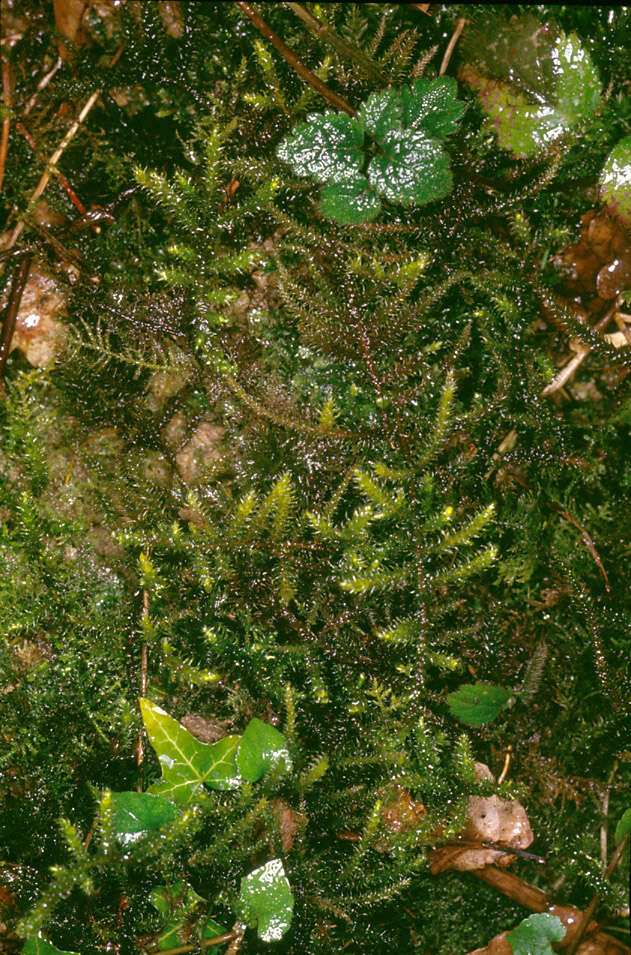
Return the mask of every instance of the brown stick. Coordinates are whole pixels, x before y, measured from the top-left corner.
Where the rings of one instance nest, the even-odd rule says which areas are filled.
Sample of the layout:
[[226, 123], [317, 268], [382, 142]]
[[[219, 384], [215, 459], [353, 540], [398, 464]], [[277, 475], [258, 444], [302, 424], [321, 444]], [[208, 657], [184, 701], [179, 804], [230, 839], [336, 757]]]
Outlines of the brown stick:
[[9, 352], [21, 301], [30, 270], [32, 259], [32, 253], [26, 253], [23, 258], [18, 270], [13, 279], [2, 328], [2, 337], [0, 341], [0, 396], [4, 391], [4, 369]]
[[[101, 91], [97, 89], [89, 98], [76, 119], [49, 160], [47, 166], [30, 198], [27, 208], [27, 214], [29, 213], [46, 188], [56, 165], [65, 150], [99, 97]], [[14, 246], [25, 226], [25, 219], [23, 218], [16, 225], [6, 247], [8, 250]]]
[[[51, 171], [58, 181], [82, 216], [86, 214], [87, 210], [73, 189], [66, 177], [62, 174], [58, 168], [54, 167]], [[22, 123], [18, 121], [16, 128], [26, 140], [33, 151], [42, 162], [46, 163], [46, 158], [38, 151], [37, 144], [32, 136]]]
[[460, 18], [458, 21], [455, 29], [444, 54], [439, 71], [440, 76], [444, 75], [448, 67], [449, 63], [457, 42], [467, 22], [465, 18]]
[[266, 37], [300, 77], [304, 81], [319, 93], [334, 107], [345, 112], [351, 116], [355, 116], [356, 112], [347, 101], [331, 90], [310, 70], [304, 64], [249, 4], [243, 0], [235, 0], [237, 6], [239, 6], [262, 35]]
[[293, 2], [286, 2], [286, 4], [298, 18], [302, 20], [314, 33], [331, 46], [339, 53], [346, 56], [356, 62], [369, 77], [380, 82], [385, 82], [385, 78], [374, 62], [358, 47], [346, 41], [336, 33], [327, 25], [322, 23], [310, 14], [301, 4]]
[[[0, 147], [0, 190], [2, 189], [7, 155], [8, 151], [10, 127], [11, 118], [9, 113], [3, 120]], [[2, 63], [2, 95], [3, 103], [6, 109], [10, 111], [11, 105], [11, 81], [10, 68], [8, 60], [4, 59]]]
[[194, 944], [186, 944], [165, 949], [152, 949], [150, 953], [154, 953], [160, 952], [160, 955], [183, 955], [188, 952], [212, 947], [235, 941], [237, 937], [234, 930], [208, 939], [204, 939]]

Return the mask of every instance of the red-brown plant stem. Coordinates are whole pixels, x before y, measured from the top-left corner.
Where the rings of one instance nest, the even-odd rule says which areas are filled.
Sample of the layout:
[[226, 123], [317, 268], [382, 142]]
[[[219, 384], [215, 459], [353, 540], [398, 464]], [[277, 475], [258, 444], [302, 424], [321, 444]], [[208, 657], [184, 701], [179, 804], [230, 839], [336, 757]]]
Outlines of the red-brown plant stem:
[[306, 66], [248, 3], [241, 0], [234, 0], [259, 31], [275, 48], [300, 77], [306, 83], [318, 92], [334, 107], [345, 112], [351, 116], [355, 116], [355, 111], [347, 101], [326, 86], [319, 77], [310, 70]]
[[[235, 929], [228, 932], [209, 939], [204, 939], [194, 944], [186, 944], [165, 949], [154, 949], [150, 952], [160, 952], [160, 955], [179, 955], [200, 949], [204, 950], [208, 948], [224, 944], [228, 942], [234, 943], [238, 938], [239, 942], [239, 946], [244, 933], [242, 932], [240, 936], [237, 935]], [[226, 955], [231, 951], [228, 948]], [[239, 949], [234, 949], [235, 953]]]
[[[76, 207], [82, 216], [86, 214], [87, 210], [73, 189], [69, 182], [59, 169], [53, 168], [53, 173], [64, 190], [65, 190], [74, 206]], [[31, 148], [42, 162], [46, 163], [46, 159], [41, 152], [38, 152], [37, 145], [33, 137], [21, 122], [16, 122], [16, 128], [26, 140]]]
[[30, 270], [32, 259], [32, 253], [25, 253], [12, 282], [2, 328], [2, 336], [0, 340], [0, 396], [4, 390], [4, 369], [9, 352], [21, 301]]
[[323, 24], [309, 13], [302, 4], [293, 2], [286, 2], [286, 6], [290, 8], [294, 14], [304, 22], [310, 30], [341, 54], [356, 62], [361, 69], [372, 79], [382, 83], [385, 82], [383, 75], [371, 58], [365, 54], [363, 50], [345, 40], [333, 31], [327, 24]]
[[[10, 114], [3, 119], [0, 146], [0, 191], [2, 188], [9, 142], [10, 124], [11, 119]], [[5, 109], [10, 110], [11, 106], [11, 81], [10, 68], [8, 60], [4, 59], [2, 65], [2, 98]]]

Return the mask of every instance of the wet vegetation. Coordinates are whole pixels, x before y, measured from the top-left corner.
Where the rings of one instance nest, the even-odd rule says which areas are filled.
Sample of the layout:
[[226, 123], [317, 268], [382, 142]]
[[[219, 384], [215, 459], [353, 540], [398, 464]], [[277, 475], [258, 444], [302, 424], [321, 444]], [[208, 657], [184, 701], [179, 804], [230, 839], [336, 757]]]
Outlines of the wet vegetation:
[[[0, 478], [0, 950], [31, 953], [243, 952], [468, 954], [551, 904], [591, 912], [591, 952], [628, 952], [628, 810], [631, 805], [629, 556], [630, 552], [631, 112], [628, 8], [517, 5], [201, 3], [7, 3], [3, 4], [2, 282], [4, 287]], [[472, 807], [496, 795], [520, 825], [494, 838], [472, 835]], [[494, 882], [451, 864], [463, 847], [493, 853]], [[561, 938], [538, 920], [504, 943], [525, 954], [534, 930]]]

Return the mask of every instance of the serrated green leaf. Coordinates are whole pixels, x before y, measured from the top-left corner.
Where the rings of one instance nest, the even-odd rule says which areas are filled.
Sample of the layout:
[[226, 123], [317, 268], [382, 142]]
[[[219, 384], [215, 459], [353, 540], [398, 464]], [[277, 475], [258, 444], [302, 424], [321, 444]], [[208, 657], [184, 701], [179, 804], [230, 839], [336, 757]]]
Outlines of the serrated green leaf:
[[480, 726], [492, 720], [500, 713], [511, 697], [510, 693], [503, 687], [481, 683], [462, 685], [458, 690], [448, 695], [447, 700], [452, 715], [460, 721], [473, 726]]
[[613, 213], [619, 217], [627, 227], [631, 227], [631, 135], [621, 140], [608, 155], [603, 168], [600, 179], [600, 197]]
[[237, 755], [237, 765], [240, 775], [245, 779], [254, 782], [258, 781], [264, 774], [278, 767], [284, 767], [285, 771], [291, 771], [291, 761], [285, 736], [272, 726], [254, 717], [246, 728], [239, 744]]
[[467, 105], [456, 98], [457, 90], [456, 81], [451, 77], [442, 77], [432, 80], [420, 77], [409, 90], [406, 86], [401, 90], [402, 120], [404, 126], [422, 129], [429, 135], [441, 141], [456, 130]]
[[470, 61], [460, 70], [460, 77], [478, 90], [484, 110], [496, 129], [500, 145], [521, 159], [532, 156], [557, 140], [573, 126], [596, 111], [601, 101], [599, 76], [588, 53], [575, 34], [567, 35], [553, 26], [544, 25], [530, 13], [509, 20], [492, 39], [485, 37], [482, 45], [474, 29], [469, 36]]
[[321, 214], [343, 225], [349, 225], [371, 221], [381, 212], [381, 200], [370, 190], [368, 181], [364, 176], [352, 182], [325, 186], [322, 190], [319, 207]]
[[176, 806], [166, 797], [152, 794], [129, 791], [125, 792], [111, 793], [113, 813], [112, 819], [113, 827], [120, 842], [124, 845], [133, 844], [150, 832], [154, 831], [175, 820], [179, 814]]
[[617, 824], [614, 838], [617, 846], [627, 835], [631, 834], [631, 808], [625, 811]]
[[247, 920], [258, 925], [258, 937], [267, 942], [278, 941], [290, 927], [293, 915], [293, 894], [281, 860], [274, 858], [241, 879], [240, 899]]
[[405, 131], [397, 129], [390, 130], [382, 142], [385, 155], [375, 157], [368, 167], [368, 178], [372, 186], [379, 195], [406, 206], [413, 204], [422, 205], [445, 196], [452, 189], [452, 178], [448, 156], [437, 141], [428, 136], [423, 130], [414, 128]]
[[550, 943], [562, 940], [565, 936], [567, 930], [559, 918], [545, 913], [537, 913], [526, 918], [513, 930], [507, 936], [514, 955], [555, 955]]
[[150, 792], [168, 796], [175, 801], [182, 804], [189, 802], [195, 794], [202, 791], [202, 783], [219, 790], [233, 789], [239, 785], [240, 780], [236, 764], [236, 752], [239, 741], [239, 736], [229, 736], [210, 745], [199, 741], [184, 727], [160, 708], [146, 699], [141, 699], [140, 704], [145, 727], [162, 769], [163, 780], [150, 788]]
[[400, 123], [401, 115], [401, 93], [397, 90], [390, 89], [385, 91], [371, 94], [361, 107], [358, 113], [358, 120], [370, 134], [379, 140], [393, 127]]
[[335, 183], [352, 182], [360, 176], [363, 157], [362, 147], [364, 136], [362, 127], [351, 117], [343, 113], [328, 112], [324, 114], [310, 114], [306, 122], [297, 126], [292, 135], [285, 138], [277, 149], [278, 157], [292, 166], [297, 176], [311, 177], [319, 183]]
[[59, 949], [46, 940], [40, 933], [36, 936], [26, 940], [22, 949], [23, 955], [79, 955], [79, 953], [73, 952], [63, 951]]

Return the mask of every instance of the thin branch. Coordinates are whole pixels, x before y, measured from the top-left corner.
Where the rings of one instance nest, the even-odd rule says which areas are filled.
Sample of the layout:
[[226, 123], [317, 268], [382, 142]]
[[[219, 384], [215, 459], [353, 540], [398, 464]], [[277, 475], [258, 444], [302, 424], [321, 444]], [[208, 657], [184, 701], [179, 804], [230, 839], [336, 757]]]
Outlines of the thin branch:
[[370, 78], [385, 84], [385, 79], [382, 73], [372, 59], [365, 54], [358, 46], [349, 43], [332, 30], [328, 25], [322, 23], [310, 14], [301, 3], [286, 2], [286, 6], [312, 30], [316, 35], [340, 54], [346, 56], [355, 62]]
[[237, 7], [238, 5], [259, 31], [275, 48], [300, 77], [303, 81], [313, 88], [337, 109], [345, 112], [351, 116], [355, 116], [356, 112], [347, 101], [326, 86], [319, 77], [310, 70], [304, 64], [248, 3], [241, 0], [235, 0]]
[[9, 352], [21, 301], [32, 263], [32, 253], [26, 252], [12, 282], [2, 328], [2, 336], [0, 340], [0, 396], [4, 390], [4, 369]]
[[[76, 119], [49, 160], [47, 166], [30, 199], [27, 208], [27, 215], [32, 209], [45, 190], [59, 160], [99, 97], [101, 90], [96, 90], [89, 98]], [[25, 217], [16, 224], [7, 246], [8, 249], [12, 248], [23, 231], [25, 224]]]
[[[146, 641], [143, 641], [141, 651], [140, 693], [141, 698], [146, 697], [147, 684], [148, 650]], [[139, 770], [144, 761], [144, 753], [143, 730], [141, 729], [138, 736], [137, 751], [137, 765]], [[145, 623], [149, 616], [149, 595], [147, 590], [143, 587], [142, 594], [143, 603], [142, 614], [142, 622]], [[137, 784], [137, 791], [142, 793], [142, 779], [139, 777]]]
[[[73, 204], [78, 210], [82, 216], [87, 214], [87, 210], [75, 192], [67, 179], [56, 166], [51, 171], [67, 194]], [[26, 140], [33, 151], [42, 162], [46, 163], [45, 157], [38, 151], [37, 144], [32, 136], [26, 128], [21, 122], [16, 122], [16, 128]]]
[[444, 54], [439, 71], [440, 76], [444, 75], [449, 65], [450, 60], [458, 40], [467, 22], [466, 18], [460, 18], [458, 21], [455, 29]]
[[165, 949], [150, 949], [151, 955], [158, 952], [162, 955], [181, 955], [193, 951], [202, 950], [230, 942], [234, 943], [237, 937], [234, 929], [229, 932], [209, 939], [203, 939], [193, 944], [185, 944]]
[[[576, 353], [559, 372], [553, 381], [548, 384], [541, 392], [542, 396], [546, 397], [561, 389], [582, 363], [591, 350], [592, 345], [586, 345], [579, 343], [576, 347]], [[596, 334], [604, 331], [609, 322], [618, 310], [620, 302], [618, 298], [594, 327], [593, 330]]]
[[[0, 190], [2, 189], [7, 155], [8, 151], [10, 127], [11, 119], [10, 112], [3, 118], [0, 146]], [[2, 98], [4, 107], [10, 111], [12, 98], [11, 95], [11, 78], [10, 67], [8, 59], [3, 59], [2, 66]]]

